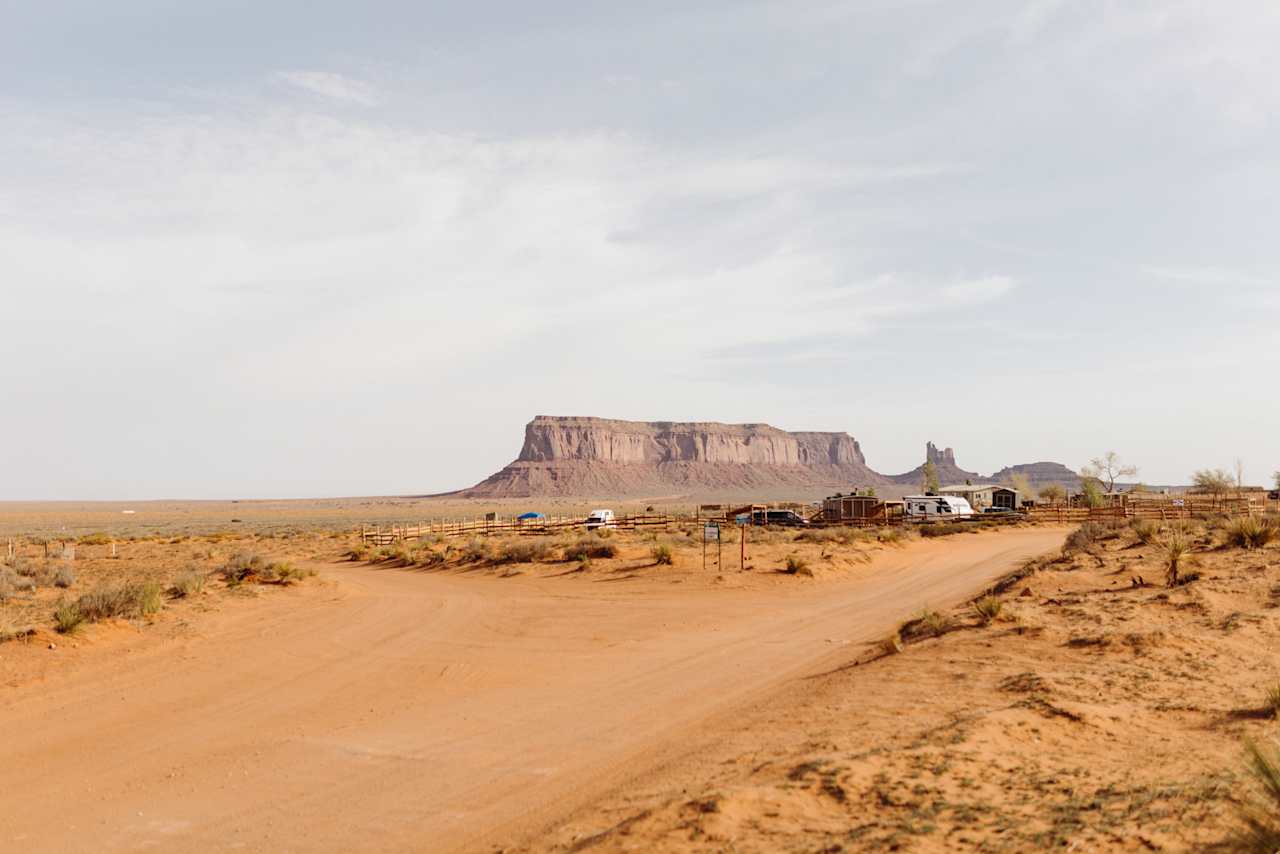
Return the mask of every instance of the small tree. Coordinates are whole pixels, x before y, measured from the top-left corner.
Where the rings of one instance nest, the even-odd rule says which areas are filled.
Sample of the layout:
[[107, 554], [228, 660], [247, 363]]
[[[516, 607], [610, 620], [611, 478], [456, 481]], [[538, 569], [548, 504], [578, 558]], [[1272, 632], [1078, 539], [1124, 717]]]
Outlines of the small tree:
[[1136, 466], [1124, 463], [1115, 451], [1109, 451], [1101, 457], [1092, 459], [1089, 464], [1082, 468], [1081, 473], [1085, 479], [1093, 478], [1098, 480], [1108, 493], [1114, 492], [1117, 480], [1123, 477], [1135, 476], [1139, 470]]
[[1106, 505], [1106, 500], [1103, 483], [1098, 478], [1086, 476], [1082, 480], [1082, 492], [1086, 505], [1091, 508], [1099, 508]]
[[1054, 505], [1062, 503], [1066, 497], [1066, 490], [1062, 485], [1055, 483], [1051, 483], [1040, 488], [1039, 493], [1039, 500]]
[[1273, 475], [1273, 483], [1276, 490], [1280, 490], [1280, 471], [1276, 471]]
[[931, 460], [927, 460], [924, 465], [922, 470], [923, 482], [923, 492], [928, 493], [937, 492], [940, 487], [939, 479], [936, 465]]
[[1021, 498], [1028, 499], [1034, 497], [1034, 491], [1029, 477], [1025, 473], [1017, 472], [1009, 476], [1007, 479], [1006, 485], [1018, 492]]
[[1202, 492], [1213, 496], [1215, 501], [1219, 501], [1225, 495], [1232, 490], [1234, 483], [1234, 478], [1231, 472], [1224, 469], [1206, 469], [1196, 471], [1191, 478], [1195, 488]]

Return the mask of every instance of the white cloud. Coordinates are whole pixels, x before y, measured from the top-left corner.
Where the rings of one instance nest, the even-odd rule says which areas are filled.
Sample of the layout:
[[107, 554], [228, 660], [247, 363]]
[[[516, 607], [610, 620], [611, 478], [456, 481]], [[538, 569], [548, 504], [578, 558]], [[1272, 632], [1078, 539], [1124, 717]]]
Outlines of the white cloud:
[[376, 106], [379, 100], [373, 87], [364, 82], [333, 72], [309, 70], [290, 70], [277, 72], [274, 76], [279, 80], [293, 86], [330, 99], [359, 104], [365, 106]]

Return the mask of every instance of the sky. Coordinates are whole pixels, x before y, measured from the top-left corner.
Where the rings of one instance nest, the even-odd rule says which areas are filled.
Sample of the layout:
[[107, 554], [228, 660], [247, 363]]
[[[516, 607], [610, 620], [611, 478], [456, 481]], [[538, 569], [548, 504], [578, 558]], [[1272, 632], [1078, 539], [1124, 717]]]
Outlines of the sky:
[[902, 472], [922, 463], [926, 441], [955, 448], [960, 466], [986, 473], [1011, 464], [1052, 459], [1076, 468], [1114, 449], [1150, 484], [1185, 483], [1194, 469], [1244, 464], [1248, 481], [1263, 484], [1280, 465], [1277, 324], [1280, 319], [1280, 80], [1274, 72], [1280, 5], [1267, 2], [982, 2], [564, 2], [337, 2], [333, 0], [0, 0], [0, 499], [256, 498], [428, 493], [470, 486], [513, 459], [535, 414], [768, 423], [785, 429], [849, 431], [879, 472]]

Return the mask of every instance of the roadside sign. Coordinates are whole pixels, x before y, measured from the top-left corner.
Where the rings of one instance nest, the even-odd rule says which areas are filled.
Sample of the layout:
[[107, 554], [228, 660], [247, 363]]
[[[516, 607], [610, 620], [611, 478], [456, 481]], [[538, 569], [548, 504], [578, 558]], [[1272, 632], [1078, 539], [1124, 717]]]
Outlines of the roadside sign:
[[720, 540], [720, 529], [718, 523], [709, 523], [704, 526], [704, 542], [712, 542]]

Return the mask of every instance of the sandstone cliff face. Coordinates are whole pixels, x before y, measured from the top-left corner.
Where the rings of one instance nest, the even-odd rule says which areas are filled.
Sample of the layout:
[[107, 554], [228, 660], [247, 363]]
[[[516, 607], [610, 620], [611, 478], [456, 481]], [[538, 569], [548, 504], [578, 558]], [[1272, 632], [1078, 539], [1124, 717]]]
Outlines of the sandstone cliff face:
[[884, 478], [868, 469], [857, 441], [845, 433], [788, 432], [763, 424], [730, 425], [713, 422], [635, 422], [585, 417], [538, 416], [526, 426], [524, 442], [517, 460], [482, 483], [460, 494], [470, 497], [521, 497], [537, 495], [609, 495], [660, 494], [671, 491], [726, 491], [761, 488], [872, 485], [886, 483]]
[[[517, 460], [477, 485], [454, 495], [479, 498], [660, 496], [727, 493], [739, 495], [785, 491], [792, 497], [876, 486], [884, 498], [919, 491], [923, 478], [923, 466], [901, 475], [886, 476], [869, 469], [859, 444], [845, 432], [788, 432], [763, 424], [732, 425], [713, 422], [637, 422], [585, 417], [538, 416], [526, 426], [524, 442]], [[959, 468], [952, 448], [941, 450], [930, 441], [925, 456], [937, 468], [940, 485], [997, 481], [1016, 471], [1025, 471], [1034, 484], [1079, 482], [1075, 473], [1053, 462], [1007, 468], [989, 478]]]
[[845, 433], [791, 433], [763, 424], [728, 425], [711, 422], [680, 423], [662, 422], [633, 422], [593, 418], [566, 418], [539, 416], [527, 425], [524, 443], [517, 462], [544, 462], [566, 460], [583, 460], [622, 465], [685, 462], [724, 464], [801, 465], [865, 465], [865, 459], [856, 441]]

